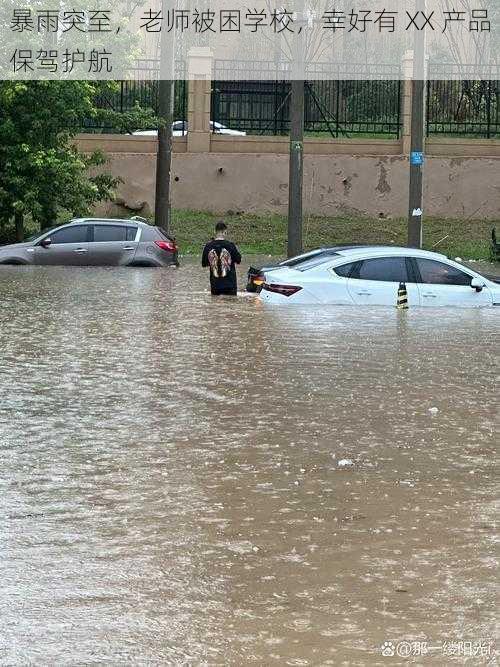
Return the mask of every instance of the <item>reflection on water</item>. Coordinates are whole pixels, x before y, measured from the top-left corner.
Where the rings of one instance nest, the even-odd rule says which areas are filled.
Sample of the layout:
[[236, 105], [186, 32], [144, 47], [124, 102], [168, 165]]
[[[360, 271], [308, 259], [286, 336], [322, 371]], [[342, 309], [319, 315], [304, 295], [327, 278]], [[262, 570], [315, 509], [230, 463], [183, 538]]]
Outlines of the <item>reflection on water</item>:
[[[493, 310], [442, 310], [268, 308], [252, 297], [211, 299], [205, 273], [190, 261], [177, 270], [34, 268], [0, 267], [0, 391], [0, 521], [3, 594], [0, 599], [0, 660], [1, 664], [110, 662], [242, 664], [379, 664], [383, 640], [424, 639], [431, 645], [493, 637], [495, 612], [494, 454], [498, 425], [498, 313]], [[449, 664], [437, 650], [426, 662]], [[352, 459], [354, 466], [339, 467], [340, 459]]]

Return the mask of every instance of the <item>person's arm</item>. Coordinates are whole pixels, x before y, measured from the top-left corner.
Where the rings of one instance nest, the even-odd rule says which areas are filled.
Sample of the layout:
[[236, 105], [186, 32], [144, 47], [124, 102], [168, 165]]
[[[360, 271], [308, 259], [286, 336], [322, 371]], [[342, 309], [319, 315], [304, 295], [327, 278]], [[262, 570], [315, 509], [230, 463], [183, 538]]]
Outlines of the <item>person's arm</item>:
[[208, 257], [208, 245], [207, 243], [204, 247], [202, 255], [202, 267], [207, 267], [209, 266]]
[[241, 255], [238, 249], [234, 243], [233, 245], [233, 249], [232, 258], [234, 263], [239, 264], [241, 263], [241, 259], [242, 259]]

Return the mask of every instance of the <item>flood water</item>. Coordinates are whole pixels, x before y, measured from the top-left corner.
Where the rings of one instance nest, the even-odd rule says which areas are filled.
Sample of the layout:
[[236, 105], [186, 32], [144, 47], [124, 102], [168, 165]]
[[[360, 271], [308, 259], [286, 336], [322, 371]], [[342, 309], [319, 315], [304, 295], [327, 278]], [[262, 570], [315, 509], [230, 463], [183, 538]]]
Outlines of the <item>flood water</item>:
[[[403, 664], [403, 657], [382, 657], [382, 642], [427, 642], [428, 655], [407, 658], [416, 664], [493, 664], [496, 611], [498, 478], [495, 459], [499, 422], [498, 386], [500, 313], [492, 310], [422, 310], [264, 307], [254, 296], [212, 298], [207, 291], [207, 275], [193, 260], [185, 260], [180, 269], [95, 269], [0, 267], [0, 543], [1, 547], [0, 664], [57, 664], [364, 665]], [[465, 647], [453, 656], [453, 643], [484, 641], [490, 646], [490, 655], [467, 657]]]

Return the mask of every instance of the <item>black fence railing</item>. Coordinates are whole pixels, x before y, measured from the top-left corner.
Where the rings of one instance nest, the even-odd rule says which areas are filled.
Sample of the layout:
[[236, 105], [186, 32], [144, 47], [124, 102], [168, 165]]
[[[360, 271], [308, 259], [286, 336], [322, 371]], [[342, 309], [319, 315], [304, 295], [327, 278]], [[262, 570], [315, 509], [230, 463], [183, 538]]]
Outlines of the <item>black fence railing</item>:
[[[115, 82], [117, 89], [110, 91], [108, 90], [97, 96], [96, 103], [97, 108], [122, 113], [128, 112], [139, 106], [144, 109], [149, 109], [156, 113], [158, 112], [158, 79], [155, 75], [158, 71], [158, 61], [144, 61], [132, 72], [135, 78]], [[176, 80], [174, 86], [174, 120], [183, 120], [187, 119], [187, 98], [188, 90], [185, 75], [184, 64], [180, 61], [176, 66]], [[112, 126], [102, 122], [89, 119], [84, 124], [82, 129], [87, 132], [111, 132], [118, 131]], [[151, 127], [128, 127], [119, 131], [129, 133], [136, 131], [155, 129]], [[141, 78], [148, 69], [148, 79]]]
[[[305, 82], [305, 133], [339, 138], [364, 135], [399, 138], [401, 129], [401, 85], [399, 80], [378, 80], [332, 81], [317, 80]], [[291, 84], [286, 81], [235, 81], [219, 80], [212, 83], [212, 119], [230, 128], [261, 135], [285, 135], [289, 133]]]
[[500, 85], [499, 81], [463, 80], [452, 81], [430, 80], [427, 86], [427, 135], [437, 134], [453, 136], [493, 138], [500, 137]]
[[[305, 133], [311, 135], [340, 138], [363, 137], [400, 138], [402, 128], [402, 85], [397, 67], [381, 64], [376, 67], [381, 79], [340, 80], [314, 80], [305, 83]], [[291, 86], [289, 81], [277, 80], [286, 74], [274, 64], [269, 64], [275, 75], [267, 80], [255, 80], [248, 68], [238, 72], [239, 79], [247, 73], [249, 80], [231, 80], [231, 75], [235, 77], [234, 62], [220, 60], [214, 62], [215, 78], [212, 84], [211, 119], [231, 129], [259, 135], [288, 135], [290, 125], [290, 104]], [[426, 130], [428, 136], [437, 135], [488, 138], [500, 138], [500, 83], [496, 80], [435, 80], [428, 81], [427, 89]], [[126, 113], [138, 105], [156, 112], [158, 108], [158, 61], [151, 60], [139, 62], [132, 80], [117, 82], [116, 91], [104, 93], [97, 101], [97, 107]], [[185, 79], [184, 62], [178, 61], [176, 65], [174, 120], [187, 121], [188, 83]], [[119, 131], [99, 123], [89, 121], [83, 126], [84, 131], [100, 132]], [[434, 65], [429, 76], [446, 76], [446, 65]], [[126, 128], [120, 131], [130, 132], [153, 129], [149, 127]], [[264, 63], [256, 63], [261, 71]], [[449, 75], [456, 76], [456, 72], [450, 70]]]

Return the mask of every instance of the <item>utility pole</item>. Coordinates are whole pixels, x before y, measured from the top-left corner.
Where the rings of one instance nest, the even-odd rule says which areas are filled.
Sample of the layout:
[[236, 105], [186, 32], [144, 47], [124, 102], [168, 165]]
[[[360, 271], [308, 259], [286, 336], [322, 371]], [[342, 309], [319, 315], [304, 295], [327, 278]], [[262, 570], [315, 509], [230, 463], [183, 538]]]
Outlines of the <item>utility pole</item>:
[[[425, 38], [424, 29], [415, 31], [413, 58], [412, 97], [411, 104], [411, 143], [409, 185], [408, 228], [408, 247], [422, 248], [423, 187], [423, 177], [425, 130], [425, 82], [426, 78], [425, 45]], [[420, 12], [419, 17], [421, 18], [426, 6], [425, 0], [416, 0], [415, 9]]]
[[158, 142], [156, 168], [155, 224], [167, 232], [169, 231], [171, 214], [170, 187], [171, 176], [172, 144], [173, 102], [173, 90], [174, 82], [170, 79], [160, 79], [158, 93], [158, 116], [161, 124], [158, 130]]
[[296, 24], [298, 30], [294, 33], [292, 45], [292, 54], [290, 114], [289, 180], [288, 219], [288, 232], [287, 255], [291, 257], [300, 254], [303, 248], [302, 228], [303, 218], [303, 163], [305, 75], [304, 59], [304, 35], [300, 34], [305, 26], [304, 5], [297, 12], [298, 20]]
[[[168, 232], [170, 227], [171, 209], [170, 189], [172, 153], [172, 132], [174, 97], [174, 32], [169, 32], [164, 24], [160, 38], [160, 55], [158, 93], [158, 115], [159, 119], [156, 173], [155, 216], [155, 224]], [[162, 0], [162, 16], [167, 16], [168, 9], [166, 0]]]
[[303, 145], [304, 123], [304, 80], [293, 79], [291, 83], [291, 100], [289, 174], [288, 226], [288, 235], [287, 256], [291, 257], [300, 254], [302, 250], [303, 189]]

